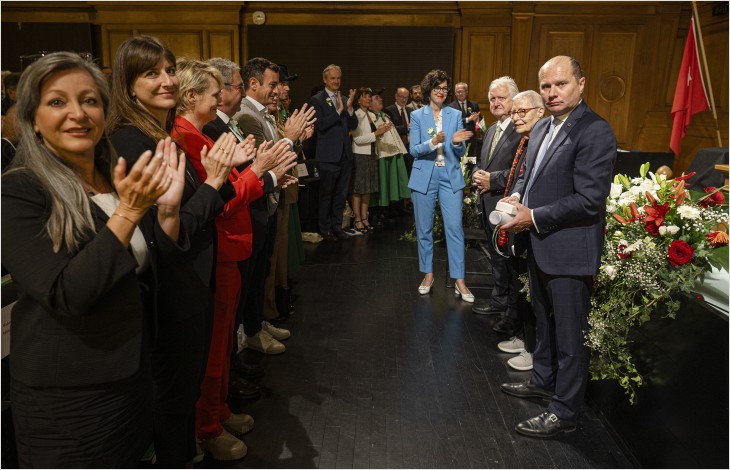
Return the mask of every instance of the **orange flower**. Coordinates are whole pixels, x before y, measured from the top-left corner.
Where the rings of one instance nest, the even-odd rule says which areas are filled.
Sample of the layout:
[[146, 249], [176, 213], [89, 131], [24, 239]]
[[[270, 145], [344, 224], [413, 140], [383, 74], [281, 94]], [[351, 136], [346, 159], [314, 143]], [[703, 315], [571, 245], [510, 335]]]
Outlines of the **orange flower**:
[[716, 231], [705, 235], [706, 238], [712, 247], [716, 248], [728, 245], [729, 242], [728, 233]]

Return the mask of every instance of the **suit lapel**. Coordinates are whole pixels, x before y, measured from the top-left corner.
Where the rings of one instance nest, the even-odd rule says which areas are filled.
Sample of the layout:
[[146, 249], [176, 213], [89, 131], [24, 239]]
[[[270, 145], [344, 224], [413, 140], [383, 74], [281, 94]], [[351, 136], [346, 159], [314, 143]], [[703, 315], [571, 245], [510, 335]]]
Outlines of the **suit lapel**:
[[278, 141], [271, 133], [271, 129], [269, 125], [261, 113], [249, 99], [245, 98], [242, 100], [244, 106], [246, 106], [255, 119], [260, 122], [266, 140], [274, 142]]
[[480, 158], [481, 168], [486, 169], [489, 162], [488, 159], [492, 141], [495, 133], [497, 124], [495, 124], [488, 129], [483, 141], [481, 154]]
[[[534, 177], [537, 178], [551, 161], [555, 153], [556, 149], [560, 147], [585, 111], [585, 102], [582, 102], [569, 116], [561, 126], [557, 134], [550, 145]], [[544, 135], [546, 136], [549, 131], [550, 126], [548, 123]]]

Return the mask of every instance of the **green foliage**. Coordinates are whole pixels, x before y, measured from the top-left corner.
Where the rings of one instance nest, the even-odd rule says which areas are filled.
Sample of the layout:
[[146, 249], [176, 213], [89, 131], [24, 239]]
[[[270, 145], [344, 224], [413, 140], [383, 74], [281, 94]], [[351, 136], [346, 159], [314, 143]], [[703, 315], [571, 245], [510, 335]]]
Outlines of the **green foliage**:
[[[592, 351], [590, 371], [592, 379], [615, 379], [625, 391], [632, 405], [636, 401], [638, 389], [644, 382], [643, 371], [637, 370], [630, 348], [630, 332], [660, 316], [674, 319], [679, 310], [681, 297], [689, 293], [712, 267], [728, 270], [728, 246], [714, 247], [707, 237], [728, 221], [727, 205], [703, 207], [698, 203], [705, 193], [684, 193], [684, 182], [665, 178], [648, 172], [648, 163], [641, 167], [641, 177], [632, 179], [624, 175], [616, 175], [607, 204], [606, 235], [600, 273], [595, 280], [596, 289], [592, 300], [592, 310], [589, 317], [590, 330], [586, 334], [586, 343]], [[672, 242], [686, 242], [693, 251], [689, 258], [677, 264], [677, 256], [669, 252]], [[653, 210], [666, 204], [668, 209], [657, 225], [658, 233], [652, 235], [647, 225]], [[617, 214], [625, 220], [616, 219], [612, 214]]]

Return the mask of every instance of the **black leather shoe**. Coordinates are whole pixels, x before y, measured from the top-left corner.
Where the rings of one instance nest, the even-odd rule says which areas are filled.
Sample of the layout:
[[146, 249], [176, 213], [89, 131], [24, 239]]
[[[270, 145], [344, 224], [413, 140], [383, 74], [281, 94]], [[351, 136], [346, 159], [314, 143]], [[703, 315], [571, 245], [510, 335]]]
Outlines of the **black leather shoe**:
[[554, 437], [563, 432], [571, 432], [576, 430], [576, 421], [568, 421], [559, 418], [553, 413], [546, 411], [537, 416], [517, 424], [514, 429], [520, 434], [529, 437], [546, 439]]
[[262, 366], [254, 364], [249, 364], [241, 360], [240, 359], [236, 365], [236, 368], [242, 378], [248, 380], [253, 380], [264, 376], [265, 374], [264, 368]]
[[511, 317], [503, 317], [492, 327], [493, 331], [510, 335], [514, 335], [517, 331], [519, 326], [517, 321]]
[[523, 398], [537, 397], [551, 399], [554, 393], [537, 386], [529, 382], [520, 382], [518, 383], [503, 383], [500, 387], [503, 392], [516, 397]]
[[338, 239], [335, 235], [330, 232], [326, 232], [328, 233], [322, 233], [321, 235], [323, 239], [324, 242], [334, 242], [338, 241]]
[[332, 234], [337, 240], [341, 241], [349, 239], [350, 237], [349, 235], [340, 230], [336, 230], [338, 231], [333, 231]]
[[484, 315], [503, 314], [505, 309], [495, 306], [490, 303], [475, 303], [472, 307], [472, 312], [476, 314]]
[[229, 395], [235, 398], [242, 399], [254, 399], [261, 396], [261, 390], [259, 386], [241, 378], [230, 381], [229, 388]]

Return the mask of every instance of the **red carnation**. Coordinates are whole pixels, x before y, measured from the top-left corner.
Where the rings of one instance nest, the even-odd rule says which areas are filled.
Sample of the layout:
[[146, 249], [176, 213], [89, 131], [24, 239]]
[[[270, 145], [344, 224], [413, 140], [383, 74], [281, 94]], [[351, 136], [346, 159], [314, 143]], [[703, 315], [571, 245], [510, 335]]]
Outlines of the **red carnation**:
[[692, 247], [683, 240], [674, 240], [670, 245], [668, 252], [669, 261], [672, 266], [678, 266], [686, 264], [690, 262], [694, 251]]
[[716, 248], [728, 245], [729, 239], [727, 233], [723, 232], [716, 231], [705, 235], [706, 238], [712, 247]]
[[725, 204], [725, 198], [722, 191], [717, 191], [717, 188], [713, 187], [705, 187], [705, 193], [715, 193], [708, 196], [703, 197], [698, 203], [703, 207], [713, 207], [719, 204]]
[[617, 255], [619, 259], [625, 259], [631, 257], [631, 253], [629, 252], [625, 252], [623, 251], [627, 248], [627, 244], [619, 244], [617, 248]]

